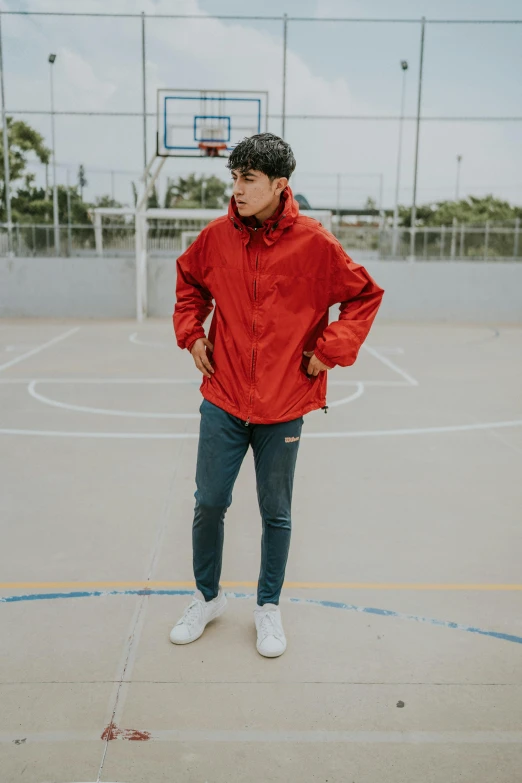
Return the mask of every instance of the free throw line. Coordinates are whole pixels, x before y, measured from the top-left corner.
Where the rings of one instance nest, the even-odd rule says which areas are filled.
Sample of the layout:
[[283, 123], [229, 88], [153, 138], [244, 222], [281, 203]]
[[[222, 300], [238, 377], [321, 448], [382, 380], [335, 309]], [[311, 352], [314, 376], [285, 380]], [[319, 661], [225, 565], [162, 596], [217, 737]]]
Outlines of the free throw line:
[[7, 362], [0, 365], [0, 372], [38, 353], [54, 344], [63, 340], [75, 333], [79, 331], [80, 327], [75, 327], [39, 346]]

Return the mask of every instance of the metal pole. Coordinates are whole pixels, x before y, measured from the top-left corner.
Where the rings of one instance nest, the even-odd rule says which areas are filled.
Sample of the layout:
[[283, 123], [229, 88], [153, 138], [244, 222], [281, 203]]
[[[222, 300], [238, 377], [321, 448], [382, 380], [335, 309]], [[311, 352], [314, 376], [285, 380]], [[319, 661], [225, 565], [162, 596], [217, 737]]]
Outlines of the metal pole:
[[341, 221], [340, 214], [340, 206], [341, 184], [341, 174], [338, 173], [336, 176], [337, 180], [336, 204], [336, 208], [338, 228], [339, 230]]
[[465, 228], [465, 224], [461, 222], [460, 241], [460, 259], [464, 258], [464, 244]]
[[490, 226], [488, 220], [486, 220], [485, 227], [485, 233], [484, 254], [484, 259], [486, 260], [488, 255], [489, 245], [489, 230]]
[[381, 258], [382, 256], [382, 243], [384, 227], [384, 221], [383, 198], [383, 176], [381, 173], [379, 176], [380, 183], [379, 192], [379, 222], [378, 245], [378, 257]]
[[379, 174], [379, 205], [378, 207], [380, 223], [380, 229], [382, 230], [384, 226], [384, 221], [383, 198], [383, 174]]
[[285, 138], [286, 126], [286, 87], [287, 65], [287, 43], [288, 21], [288, 17], [285, 12], [283, 19], [283, 72], [282, 95], [282, 138]]
[[417, 187], [418, 163], [419, 140], [420, 130], [420, 118], [421, 110], [422, 88], [423, 67], [424, 51], [425, 27], [425, 17], [422, 17], [421, 24], [421, 35], [420, 58], [418, 92], [417, 109], [416, 132], [414, 173], [412, 213], [411, 212], [410, 260], [414, 261], [415, 255], [415, 233], [416, 211]]
[[455, 260], [456, 254], [456, 242], [457, 224], [457, 220], [454, 215], [452, 222], [452, 231], [450, 251], [451, 260]]
[[72, 254], [72, 240], [71, 217], [71, 206], [70, 187], [69, 168], [67, 168], [66, 171], [67, 203], [67, 250], [69, 258]]
[[514, 258], [518, 256], [519, 242], [520, 222], [520, 218], [518, 216], [515, 220], [514, 246], [513, 254]]
[[111, 170], [111, 196], [113, 201], [115, 201], [115, 172]]
[[3, 63], [2, 39], [1, 24], [1, 13], [0, 15], [0, 77], [1, 93], [2, 115], [3, 141], [4, 171], [4, 187], [8, 237], [8, 257], [12, 256], [13, 252], [12, 231], [11, 195], [10, 192], [10, 174], [8, 133], [7, 120], [5, 108], [4, 74]]
[[142, 44], [142, 81], [143, 103], [143, 152], [144, 168], [147, 168], [147, 119], [146, 96], [146, 59], [145, 36], [145, 15], [142, 11], [141, 18]]
[[396, 181], [395, 200], [393, 220], [392, 257], [397, 255], [398, 237], [398, 209], [400, 182], [400, 176], [402, 149], [403, 129], [405, 94], [406, 78], [406, 74], [408, 67], [407, 61], [403, 60], [401, 66], [403, 73], [401, 97], [401, 110], [399, 128], [399, 139], [397, 161]]
[[457, 169], [456, 184], [455, 199], [456, 203], [459, 199], [460, 181], [460, 168], [462, 159], [462, 155], [458, 154], [460, 155], [457, 155]]
[[53, 212], [54, 234], [55, 255], [60, 255], [60, 235], [59, 224], [58, 201], [56, 174], [56, 157], [55, 134], [54, 105], [54, 90], [53, 67], [55, 59], [55, 55], [50, 55], [49, 59], [50, 67], [50, 89], [51, 111], [51, 126], [52, 146], [53, 168]]

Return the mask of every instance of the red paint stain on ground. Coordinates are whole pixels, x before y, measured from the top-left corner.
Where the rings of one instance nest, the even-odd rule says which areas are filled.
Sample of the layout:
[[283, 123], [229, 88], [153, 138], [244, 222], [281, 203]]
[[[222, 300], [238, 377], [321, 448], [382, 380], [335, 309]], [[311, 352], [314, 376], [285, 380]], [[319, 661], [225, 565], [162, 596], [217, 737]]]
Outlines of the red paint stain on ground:
[[109, 741], [119, 739], [119, 740], [136, 741], [146, 741], [150, 739], [151, 735], [149, 732], [130, 729], [120, 729], [112, 723], [104, 730], [100, 739]]

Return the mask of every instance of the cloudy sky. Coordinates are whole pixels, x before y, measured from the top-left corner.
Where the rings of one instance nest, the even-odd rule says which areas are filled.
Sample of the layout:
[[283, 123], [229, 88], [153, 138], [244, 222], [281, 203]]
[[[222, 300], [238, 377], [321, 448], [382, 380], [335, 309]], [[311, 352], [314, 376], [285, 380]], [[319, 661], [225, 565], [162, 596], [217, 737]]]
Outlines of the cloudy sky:
[[[282, 95], [282, 25], [280, 21], [211, 19], [210, 14], [333, 16], [410, 19], [522, 19], [521, 0], [369, 0], [211, 0], [110, 0], [0, 0], [1, 10], [148, 13], [184, 13], [201, 15], [201, 19], [146, 19], [147, 110], [154, 112], [157, 88], [206, 88], [269, 90], [271, 113], [280, 114]], [[141, 21], [135, 18], [2, 16], [6, 105], [12, 111], [49, 109], [49, 52], [55, 52], [55, 109], [63, 111], [142, 111], [141, 51]], [[415, 115], [419, 64], [420, 28], [418, 24], [314, 22], [290, 22], [288, 42], [287, 113], [292, 114], [399, 115], [402, 72], [399, 60], [407, 59], [406, 115]], [[426, 27], [423, 109], [425, 116], [522, 116], [522, 25], [432, 25]], [[294, 149], [298, 163], [294, 188], [306, 194], [314, 207], [335, 205], [337, 174], [341, 176], [342, 206], [361, 206], [369, 195], [378, 200], [382, 175], [384, 207], [393, 207], [399, 124], [394, 120], [287, 120], [286, 137]], [[455, 197], [456, 155], [462, 154], [461, 195], [493, 193], [514, 203], [522, 203], [522, 122], [429, 121], [422, 122], [419, 165], [419, 201], [423, 203]], [[143, 162], [143, 124], [140, 117], [60, 116], [56, 118], [56, 150], [60, 180], [65, 182], [67, 167], [73, 182], [80, 162], [85, 165], [89, 182], [87, 197], [112, 193], [123, 203], [131, 200], [130, 182], [137, 177]], [[412, 195], [415, 123], [405, 121], [400, 201], [408, 205]], [[164, 178], [193, 170], [228, 176], [222, 161], [168, 160]], [[50, 117], [19, 114], [43, 134], [50, 145]], [[148, 145], [151, 155], [155, 142], [156, 119], [148, 118]], [[282, 121], [272, 118], [268, 129], [280, 134]]]

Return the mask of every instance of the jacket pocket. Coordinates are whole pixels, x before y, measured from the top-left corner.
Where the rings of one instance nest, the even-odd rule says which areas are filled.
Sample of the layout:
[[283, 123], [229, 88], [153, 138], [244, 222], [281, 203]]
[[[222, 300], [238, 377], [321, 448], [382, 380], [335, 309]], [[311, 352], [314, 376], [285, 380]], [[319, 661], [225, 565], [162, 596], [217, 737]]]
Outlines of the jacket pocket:
[[311, 357], [308, 357], [303, 354], [302, 355], [300, 366], [300, 372], [303, 374], [310, 384], [314, 383], [318, 378], [318, 376], [309, 375], [307, 371], [310, 361]]

